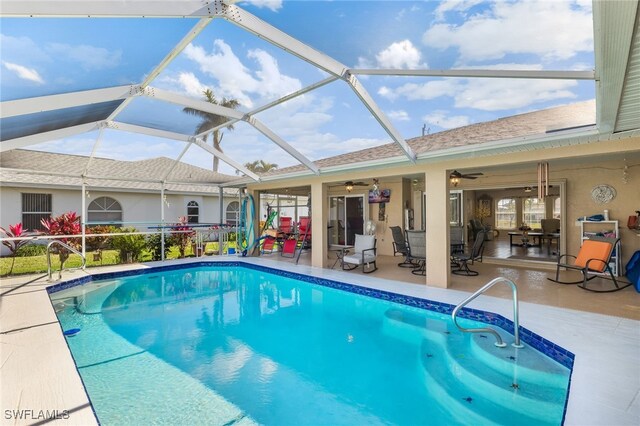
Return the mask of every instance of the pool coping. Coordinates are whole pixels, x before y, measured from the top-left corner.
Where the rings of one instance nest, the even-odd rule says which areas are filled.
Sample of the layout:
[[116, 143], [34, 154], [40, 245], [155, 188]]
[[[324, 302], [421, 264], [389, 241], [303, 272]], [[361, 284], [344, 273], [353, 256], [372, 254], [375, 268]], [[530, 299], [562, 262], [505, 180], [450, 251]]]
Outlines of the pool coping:
[[[65, 281], [46, 287], [46, 292], [50, 295], [64, 290], [96, 281], [106, 280], [137, 275], [145, 275], [159, 272], [201, 267], [241, 267], [265, 272], [355, 294], [396, 303], [407, 306], [448, 315], [452, 313], [455, 305], [448, 303], [435, 301], [419, 297], [399, 294], [389, 291], [364, 287], [360, 285], [345, 283], [331, 279], [278, 269], [272, 267], [241, 261], [204, 261], [200, 260], [193, 262], [155, 266], [139, 269], [99, 273]], [[575, 356], [572, 352], [519, 325], [520, 338], [525, 343], [569, 370], [568, 384], [564, 404], [561, 424], [565, 423], [568, 407]], [[482, 310], [465, 307], [459, 311], [459, 317], [481, 322], [498, 327], [513, 336], [515, 328], [513, 321], [499, 314]], [[83, 387], [98, 423], [98, 418], [81, 375], [78, 371]], [[73, 363], [78, 370], [74, 358]]]

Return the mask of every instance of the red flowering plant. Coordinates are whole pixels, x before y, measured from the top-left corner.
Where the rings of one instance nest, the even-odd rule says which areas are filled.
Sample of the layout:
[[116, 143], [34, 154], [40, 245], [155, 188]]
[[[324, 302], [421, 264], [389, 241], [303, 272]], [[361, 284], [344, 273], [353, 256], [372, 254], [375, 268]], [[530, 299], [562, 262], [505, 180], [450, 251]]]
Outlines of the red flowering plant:
[[[41, 220], [41, 223], [48, 235], [76, 235], [81, 233], [80, 217], [74, 212], [68, 212], [59, 216]], [[63, 264], [68, 259], [70, 252], [61, 246], [57, 251], [60, 259], [61, 269], [63, 268]], [[74, 248], [79, 249], [80, 245], [77, 238], [60, 238], [58, 240]]]
[[[4, 228], [0, 226], [0, 232], [4, 234], [5, 237], [10, 238], [14, 238], [25, 237], [33, 235], [34, 233], [27, 232], [23, 227], [22, 223], [17, 223], [13, 225], [9, 225], [9, 229], [8, 231]], [[8, 275], [11, 275], [14, 265], [17, 252], [24, 245], [28, 244], [29, 240], [10, 240], [12, 241], [3, 240], [1, 243], [11, 251], [12, 259], [12, 263]]]
[[192, 242], [192, 238], [195, 234], [192, 227], [188, 226], [188, 222], [186, 216], [180, 216], [178, 219], [178, 223], [173, 227], [172, 234], [172, 240], [174, 244], [178, 246], [180, 257], [184, 259], [185, 255], [186, 247]]

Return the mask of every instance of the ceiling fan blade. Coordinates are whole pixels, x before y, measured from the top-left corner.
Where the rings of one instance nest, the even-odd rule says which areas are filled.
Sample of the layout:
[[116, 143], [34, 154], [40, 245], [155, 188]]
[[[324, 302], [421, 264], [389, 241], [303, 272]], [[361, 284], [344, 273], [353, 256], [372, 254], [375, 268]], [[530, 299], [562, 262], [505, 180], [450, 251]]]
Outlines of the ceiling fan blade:
[[466, 179], [477, 179], [477, 177], [476, 176], [466, 175], [461, 175], [461, 178]]
[[468, 173], [464, 175], [466, 176], [481, 176], [484, 174], [480, 172], [476, 172], [478, 173]]

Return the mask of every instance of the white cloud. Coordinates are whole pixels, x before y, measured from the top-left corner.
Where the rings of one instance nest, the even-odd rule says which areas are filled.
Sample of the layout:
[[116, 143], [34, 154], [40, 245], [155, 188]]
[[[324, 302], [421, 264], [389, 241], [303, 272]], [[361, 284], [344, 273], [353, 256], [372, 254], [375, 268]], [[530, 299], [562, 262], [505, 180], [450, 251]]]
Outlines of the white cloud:
[[[408, 83], [396, 88], [382, 87], [377, 93], [390, 100], [394, 100], [400, 97], [413, 101], [421, 101], [430, 100], [440, 97], [452, 98], [456, 108], [472, 108], [487, 111], [493, 111], [527, 107], [536, 103], [562, 99], [575, 99], [576, 95], [571, 89], [577, 86], [577, 82], [570, 80], [542, 80], [520, 79], [475, 79], [449, 78], [451, 79], [432, 81], [420, 84], [414, 83]], [[515, 64], [503, 64], [485, 68], [508, 69], [515, 69], [526, 68], [521, 65]], [[537, 69], [539, 66], [529, 66], [528, 69]]]
[[438, 6], [434, 12], [436, 16], [436, 20], [440, 21], [444, 20], [444, 16], [446, 13], [451, 11], [464, 12], [476, 5], [480, 4], [484, 0], [445, 0], [440, 2]]
[[455, 116], [448, 116], [446, 111], [438, 110], [430, 114], [424, 116], [423, 120], [425, 123], [445, 129], [457, 128], [468, 125], [470, 122], [470, 117], [461, 115]]
[[66, 58], [71, 61], [79, 64], [86, 71], [114, 68], [120, 64], [122, 55], [122, 50], [117, 50], [111, 51], [104, 48], [81, 44], [82, 45], [72, 45], [60, 43], [50, 43], [45, 46], [45, 50], [54, 57], [61, 58]]
[[398, 121], [407, 121], [411, 120], [409, 115], [406, 111], [402, 110], [393, 110], [386, 113], [389, 117]]
[[267, 8], [273, 11], [278, 11], [281, 7], [282, 9], [282, 0], [245, 0], [246, 3], [249, 3], [259, 8]]
[[208, 88], [202, 84], [194, 74], [190, 72], [181, 72], [178, 77], [178, 81], [186, 93], [190, 96], [200, 98], [203, 96], [203, 92]]
[[438, 24], [433, 26], [424, 33], [423, 42], [429, 46], [442, 49], [457, 47], [460, 53], [460, 62], [481, 61], [501, 58], [508, 54], [538, 54], [546, 60], [571, 58], [579, 52], [590, 52], [593, 48], [592, 19], [591, 12], [584, 8], [574, 8], [568, 1], [532, 1], [515, 3], [496, 1], [488, 12], [473, 16], [460, 25], [446, 24]]
[[28, 68], [24, 66], [4, 61], [2, 61], [3, 65], [9, 70], [15, 73], [19, 78], [30, 81], [40, 84], [44, 84], [44, 80], [36, 70], [32, 68]]
[[197, 63], [201, 72], [217, 80], [218, 84], [214, 91], [218, 95], [238, 99], [243, 107], [252, 108], [254, 104], [254, 100], [251, 95], [267, 100], [275, 99], [298, 90], [302, 87], [301, 81], [285, 75], [280, 72], [277, 61], [266, 52], [258, 49], [249, 51], [247, 57], [255, 61], [259, 68], [254, 72], [239, 59], [228, 44], [218, 38], [214, 43], [213, 49], [210, 53], [200, 46], [190, 44], [183, 50], [187, 58]]
[[426, 68], [427, 64], [421, 64], [421, 52], [412, 44], [410, 40], [406, 39], [401, 41], [393, 43], [383, 50], [376, 54], [376, 59], [379, 66], [383, 68], [407, 68], [411, 69], [420, 68]]

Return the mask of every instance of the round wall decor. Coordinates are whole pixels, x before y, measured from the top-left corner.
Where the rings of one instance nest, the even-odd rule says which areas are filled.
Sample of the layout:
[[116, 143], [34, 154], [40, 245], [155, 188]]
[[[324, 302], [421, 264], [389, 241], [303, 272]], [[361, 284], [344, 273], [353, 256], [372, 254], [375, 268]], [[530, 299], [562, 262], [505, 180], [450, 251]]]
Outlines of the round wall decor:
[[601, 184], [596, 186], [592, 189], [591, 194], [592, 198], [596, 203], [601, 204], [609, 203], [616, 195], [616, 191], [611, 185]]

